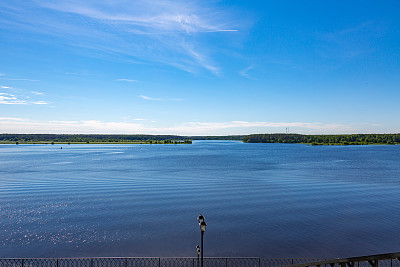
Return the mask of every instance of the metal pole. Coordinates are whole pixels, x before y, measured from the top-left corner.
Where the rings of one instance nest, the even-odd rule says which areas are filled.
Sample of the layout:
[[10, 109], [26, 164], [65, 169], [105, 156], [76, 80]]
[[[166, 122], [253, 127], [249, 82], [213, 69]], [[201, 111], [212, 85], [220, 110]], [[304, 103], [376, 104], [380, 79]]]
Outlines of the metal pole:
[[199, 252], [197, 255], [197, 267], [199, 267]]
[[205, 232], [201, 231], [201, 267], [203, 267], [203, 251], [204, 253], [203, 248], [203, 239], [204, 233]]

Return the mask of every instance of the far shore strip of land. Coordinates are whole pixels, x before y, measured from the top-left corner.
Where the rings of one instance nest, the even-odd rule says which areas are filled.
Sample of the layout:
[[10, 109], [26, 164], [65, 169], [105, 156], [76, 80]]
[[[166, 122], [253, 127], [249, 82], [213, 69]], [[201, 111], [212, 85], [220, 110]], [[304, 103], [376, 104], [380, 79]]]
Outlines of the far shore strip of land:
[[337, 135], [309, 135], [282, 133], [275, 134], [262, 134], [240, 135], [214, 136], [187, 136], [165, 135], [137, 135], [93, 134], [0, 134], [0, 144], [191, 144], [195, 140], [222, 140], [241, 141], [247, 143], [277, 143], [296, 144], [319, 145], [392, 145], [400, 144], [400, 134], [359, 134]]

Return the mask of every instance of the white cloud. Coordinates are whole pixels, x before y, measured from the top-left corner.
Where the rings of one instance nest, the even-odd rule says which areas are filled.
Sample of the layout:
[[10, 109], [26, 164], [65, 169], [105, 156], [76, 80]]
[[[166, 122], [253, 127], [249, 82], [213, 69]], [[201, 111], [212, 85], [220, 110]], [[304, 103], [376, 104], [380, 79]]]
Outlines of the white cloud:
[[0, 93], [0, 104], [6, 104], [10, 105], [15, 104], [27, 104], [27, 102], [23, 100], [18, 100], [16, 96], [11, 94], [5, 93]]
[[221, 130], [244, 129], [263, 129], [265, 130], [260, 132], [270, 131], [275, 132], [284, 132], [284, 129], [289, 127], [293, 130], [299, 130], [304, 133], [311, 132], [325, 133], [330, 132], [350, 132], [355, 130], [355, 128], [348, 125], [317, 123], [297, 122], [258, 122], [236, 121], [232, 121], [230, 122], [190, 122], [186, 123], [178, 128], [182, 131], [188, 131], [196, 129], [198, 131], [206, 133], [212, 131], [212, 132]]
[[38, 95], [43, 95], [43, 93], [34, 91], [32, 91], [33, 94]]
[[146, 100], [155, 101], [181, 101], [184, 99], [170, 98], [156, 98], [143, 95], [139, 95], [138, 97]]
[[44, 101], [32, 101], [29, 103], [33, 104], [38, 105], [47, 105], [48, 103]]
[[[212, 2], [175, 0], [163, 0], [153, 1], [141, 0], [131, 1], [123, 0], [119, 1], [97, 0], [78, 1], [56, 0], [37, 0], [26, 3], [14, 1], [12, 5], [0, 4], [11, 19], [1, 22], [17, 29], [23, 29], [45, 35], [52, 35], [63, 40], [66, 45], [93, 50], [106, 56], [122, 56], [125, 60], [143, 62], [154, 62], [172, 66], [188, 72], [197, 72], [203, 69], [219, 76], [220, 69], [214, 61], [212, 53], [218, 48], [207, 39], [201, 37], [206, 34], [233, 34], [238, 31], [238, 27], [247, 23], [242, 20], [239, 24], [234, 14], [226, 8], [218, 7]], [[40, 15], [40, 21], [36, 18]]]
[[0, 121], [22, 121], [25, 119], [20, 118], [6, 117], [0, 117]]
[[12, 89], [12, 87], [4, 86], [0, 86], [0, 88], [5, 89]]
[[248, 67], [244, 69], [239, 72], [241, 76], [242, 76], [246, 78], [252, 80], [256, 80], [256, 79], [248, 74], [249, 71], [255, 68], [253, 67], [255, 66], [248, 66]]
[[[30, 104], [39, 105], [44, 105], [48, 104], [47, 102], [43, 101], [35, 101], [19, 100], [17, 96], [12, 94], [4, 93], [0, 93], [0, 104], [15, 105], [22, 105], [20, 104], [26, 105]], [[30, 99], [29, 95], [24, 98], [29, 99]]]
[[162, 101], [162, 99], [158, 98], [154, 98], [142, 95], [139, 95], [138, 97], [146, 100], [157, 101]]
[[115, 81], [129, 82], [138, 82], [138, 80], [126, 79], [118, 79]]
[[0, 78], [0, 79], [4, 80], [17, 81], [24, 81], [35, 82], [39, 82], [40, 80], [29, 79], [21, 78]]
[[296, 122], [250, 122], [242, 121], [220, 122], [194, 122], [182, 123], [174, 126], [168, 127], [157, 126], [156, 122], [151, 122], [151, 126], [147, 125], [143, 122], [107, 122], [95, 120], [69, 121], [35, 121], [19, 118], [8, 118], [0, 117], [0, 128], [2, 132], [15, 133], [87, 133], [130, 134], [165, 134], [188, 135], [221, 135], [240, 134], [263, 133], [271, 133], [284, 132], [286, 127], [290, 127], [292, 133], [315, 134], [346, 134], [364, 132], [366, 131], [362, 129], [369, 128], [368, 132], [380, 132], [380, 127], [372, 124], [347, 124]]

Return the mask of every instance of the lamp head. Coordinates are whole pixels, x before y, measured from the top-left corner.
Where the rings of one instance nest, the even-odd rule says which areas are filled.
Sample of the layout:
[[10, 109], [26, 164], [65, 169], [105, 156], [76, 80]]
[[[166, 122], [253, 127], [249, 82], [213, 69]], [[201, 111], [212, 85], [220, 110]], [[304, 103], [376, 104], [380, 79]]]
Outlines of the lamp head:
[[200, 224], [200, 222], [205, 220], [205, 217], [201, 214], [200, 214], [197, 219], [199, 222]]
[[206, 228], [207, 225], [205, 221], [204, 220], [199, 223], [199, 224], [201, 231], [201, 232], [205, 232]]

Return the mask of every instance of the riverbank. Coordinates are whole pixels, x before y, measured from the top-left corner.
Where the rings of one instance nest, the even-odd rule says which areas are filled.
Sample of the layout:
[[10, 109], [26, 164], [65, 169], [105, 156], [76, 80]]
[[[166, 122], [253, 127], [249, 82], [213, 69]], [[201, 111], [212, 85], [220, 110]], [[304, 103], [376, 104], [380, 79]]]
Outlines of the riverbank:
[[90, 141], [82, 142], [62, 142], [64, 141], [58, 142], [47, 142], [43, 141], [39, 142], [30, 142], [18, 141], [14, 142], [8, 141], [1, 141], [0, 144], [14, 144], [18, 145], [23, 144], [41, 144], [52, 145], [63, 144], [67, 145], [76, 144], [192, 144], [192, 140], [186, 140], [182, 141], [136, 141], [116, 142], [98, 142], [94, 141], [88, 142]]
[[295, 143], [299, 144], [320, 145], [389, 145], [400, 144], [400, 134], [361, 134], [339, 135], [313, 135], [291, 134], [252, 134], [244, 137], [243, 141], [249, 143]]

